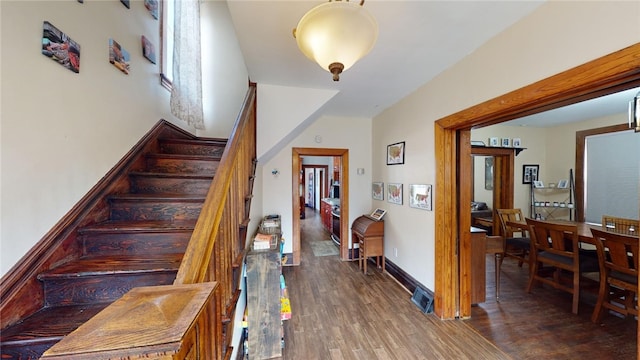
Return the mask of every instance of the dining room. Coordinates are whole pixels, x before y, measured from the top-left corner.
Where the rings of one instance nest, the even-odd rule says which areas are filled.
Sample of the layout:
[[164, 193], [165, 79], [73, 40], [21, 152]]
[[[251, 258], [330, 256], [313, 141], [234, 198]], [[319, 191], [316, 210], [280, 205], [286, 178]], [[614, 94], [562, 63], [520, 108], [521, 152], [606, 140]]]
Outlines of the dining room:
[[[531, 242], [529, 251], [524, 253], [524, 263], [515, 256], [505, 256], [499, 264], [499, 302], [497, 298], [494, 255], [488, 253], [486, 261], [486, 301], [473, 306], [469, 321], [479, 332], [506, 347], [530, 347], [531, 359], [544, 351], [545, 358], [578, 358], [582, 356], [594, 356], [592, 350], [580, 350], [586, 342], [601, 341], [595, 334], [620, 337], [623, 341], [602, 340], [603, 348], [609, 349], [608, 355], [600, 358], [637, 358], [637, 264], [638, 222], [639, 213], [640, 134], [629, 129], [627, 107], [609, 115], [592, 113], [592, 117], [552, 125], [542, 113], [524, 121], [519, 120], [471, 130], [472, 145], [519, 148], [513, 164], [513, 195], [511, 208], [519, 211], [520, 219], [510, 222], [509, 238], [524, 238]], [[633, 239], [620, 252], [620, 257], [635, 265], [632, 269], [636, 275], [630, 290], [617, 279], [608, 279], [604, 264], [614, 251], [603, 245], [602, 259], [598, 259], [598, 245], [608, 244], [608, 240], [591, 231], [615, 232], [615, 225], [604, 220], [606, 216], [631, 220], [626, 233], [617, 237]], [[551, 236], [540, 229], [547, 224], [562, 227], [562, 252], [568, 252], [573, 241], [569, 233], [575, 232], [575, 240], [581, 263], [558, 269], [561, 264], [542, 261], [550, 249], [535, 247], [535, 234], [529, 222], [538, 221], [540, 244], [549, 246]], [[488, 169], [486, 158], [476, 158], [473, 166], [474, 182], [471, 199], [489, 204], [491, 209], [500, 209], [501, 205], [495, 204], [494, 187], [486, 184], [500, 169]], [[529, 335], [541, 327], [554, 329], [554, 340], [544, 340], [545, 350], [539, 349], [541, 343], [532, 341]], [[495, 235], [505, 235], [498, 213], [494, 211], [492, 228]], [[626, 95], [630, 100], [639, 90], [631, 88]], [[578, 275], [574, 277], [570, 267], [575, 265]], [[510, 255], [519, 249], [508, 246]], [[577, 280], [577, 290], [572, 292]], [[548, 277], [550, 282], [542, 281]]]

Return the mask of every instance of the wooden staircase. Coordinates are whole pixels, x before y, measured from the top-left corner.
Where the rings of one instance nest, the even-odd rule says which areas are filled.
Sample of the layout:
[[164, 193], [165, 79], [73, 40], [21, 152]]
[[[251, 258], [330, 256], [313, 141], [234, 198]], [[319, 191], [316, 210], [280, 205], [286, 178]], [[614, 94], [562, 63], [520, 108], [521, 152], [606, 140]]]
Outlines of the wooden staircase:
[[94, 201], [96, 205], [82, 226], [73, 229], [73, 251], [36, 275], [42, 289], [33, 292], [34, 301], [41, 301], [41, 308], [3, 329], [0, 335], [1, 359], [37, 359], [59, 340], [134, 287], [156, 285], [171, 285], [174, 281], [225, 147], [226, 141], [217, 139], [199, 140], [180, 138], [160, 138], [143, 156], [110, 186], [115, 190]]

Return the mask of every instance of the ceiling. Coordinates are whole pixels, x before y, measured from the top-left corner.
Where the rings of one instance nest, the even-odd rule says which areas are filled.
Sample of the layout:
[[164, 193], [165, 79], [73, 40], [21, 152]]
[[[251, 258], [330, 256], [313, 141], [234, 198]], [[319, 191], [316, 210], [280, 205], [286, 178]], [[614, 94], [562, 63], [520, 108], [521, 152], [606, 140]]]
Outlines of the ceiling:
[[[379, 28], [378, 40], [372, 51], [340, 76], [340, 82], [334, 82], [330, 73], [305, 57], [299, 50], [292, 33], [301, 17], [309, 10], [325, 2], [321, 0], [226, 0], [251, 81], [264, 84], [316, 89], [339, 90], [338, 94], [327, 103], [323, 110], [325, 115], [351, 117], [373, 117], [411, 93], [474, 51], [487, 41], [536, 9], [543, 1], [437, 1], [369, 0], [363, 5], [377, 20]], [[600, 111], [614, 111], [600, 103], [594, 108], [568, 107], [556, 116], [565, 121], [573, 118], [574, 114], [590, 115]], [[552, 118], [547, 115], [544, 122], [534, 115], [521, 120], [517, 125], [534, 122], [539, 126]], [[630, 98], [626, 97], [624, 109]]]

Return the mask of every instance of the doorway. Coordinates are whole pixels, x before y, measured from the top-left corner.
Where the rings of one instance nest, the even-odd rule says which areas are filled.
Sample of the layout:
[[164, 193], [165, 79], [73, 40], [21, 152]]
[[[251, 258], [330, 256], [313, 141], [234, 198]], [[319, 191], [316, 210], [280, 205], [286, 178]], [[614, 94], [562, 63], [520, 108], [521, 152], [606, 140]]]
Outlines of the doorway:
[[341, 183], [340, 196], [340, 212], [344, 215], [340, 217], [340, 239], [346, 239], [340, 242], [339, 255], [341, 260], [349, 260], [349, 200], [349, 170], [348, 166], [349, 158], [349, 153], [348, 149], [323, 148], [292, 148], [292, 222], [293, 265], [300, 265], [301, 254], [300, 249], [300, 217], [301, 203], [300, 199], [301, 191], [301, 182], [302, 162], [301, 158], [304, 156], [327, 156], [340, 158], [340, 179]]
[[440, 318], [447, 319], [470, 316], [470, 307], [465, 306], [470, 302], [470, 293], [461, 291], [458, 285], [461, 275], [457, 269], [470, 258], [470, 248], [459, 246], [470, 241], [470, 216], [467, 205], [471, 200], [469, 179], [471, 154], [470, 135], [471, 128], [493, 125], [528, 115], [640, 86], [640, 74], [637, 70], [640, 66], [640, 43], [629, 47], [569, 70], [438, 120], [435, 124], [436, 174], [435, 206], [437, 210], [436, 214], [435, 249], [436, 256], [435, 273], [435, 302], [434, 311]]

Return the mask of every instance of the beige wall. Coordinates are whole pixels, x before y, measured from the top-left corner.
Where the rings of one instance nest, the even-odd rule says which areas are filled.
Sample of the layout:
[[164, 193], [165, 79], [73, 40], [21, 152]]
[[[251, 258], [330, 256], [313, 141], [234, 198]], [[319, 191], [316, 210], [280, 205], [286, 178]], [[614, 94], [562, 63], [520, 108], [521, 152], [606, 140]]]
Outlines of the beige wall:
[[[151, 17], [140, 0], [131, 1], [129, 10], [119, 1], [86, 1], [82, 4], [75, 0], [55, 1], [3, 1], [0, 5], [2, 55], [1, 60], [1, 157], [0, 271], [3, 275], [101, 179], [153, 125], [163, 118], [184, 128], [183, 123], [171, 116], [168, 105], [170, 93], [159, 84], [159, 67], [147, 61], [141, 54], [140, 36], [144, 34], [154, 42], [159, 53], [159, 22]], [[198, 133], [204, 136], [227, 136], [246, 92], [248, 76], [229, 21], [220, 21], [208, 27], [224, 34], [229, 38], [210, 39], [203, 32], [203, 40], [213, 46], [205, 56], [211, 57], [211, 52], [226, 54], [223, 60], [218, 57], [204, 76], [216, 76], [216, 84], [228, 93], [224, 104], [206, 103], [207, 130]], [[49, 21], [81, 45], [80, 73], [75, 74], [40, 53], [43, 20]], [[108, 38], [118, 41], [131, 54], [131, 72], [126, 76], [108, 62]], [[227, 18], [226, 2], [203, 2], [203, 19]], [[217, 96], [210, 86], [205, 86], [205, 96]]]
[[[626, 122], [627, 113], [622, 113], [614, 115], [571, 123], [560, 126], [543, 128], [533, 127], [512, 126], [507, 124], [501, 124], [472, 130], [471, 135], [472, 140], [480, 140], [488, 144], [488, 137], [509, 138], [521, 138], [521, 147], [526, 148], [514, 159], [514, 207], [522, 209], [526, 217], [529, 213], [530, 197], [530, 186], [522, 183], [522, 172], [524, 164], [536, 164], [540, 166], [539, 179], [546, 185], [552, 182], [556, 183], [561, 179], [569, 179], [569, 169], [575, 170], [575, 145], [576, 131], [607, 126]], [[476, 167], [476, 180], [485, 173], [479, 173]], [[480, 181], [482, 186], [485, 180], [481, 177]]]
[[[434, 138], [433, 134], [434, 122], [445, 116], [618, 50], [640, 41], [640, 33], [637, 28], [640, 2], [569, 2], [551, 1], [544, 4], [530, 15], [493, 39], [433, 80], [374, 119], [373, 124], [373, 177], [375, 181], [410, 183], [434, 184], [435, 180]], [[385, 253], [388, 258], [430, 289], [434, 289], [434, 234], [436, 209], [432, 212], [384, 203], [386, 210]], [[407, 141], [407, 160], [404, 166], [386, 166], [383, 159], [386, 146], [397, 141]], [[527, 150], [518, 157], [518, 161], [536, 163], [535, 152]], [[525, 148], [534, 145], [519, 131]], [[543, 158], [556, 149], [542, 149]], [[398, 257], [393, 256], [393, 248], [398, 248]]]

